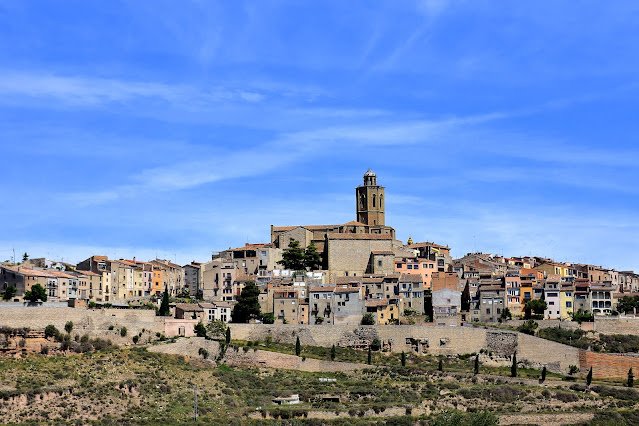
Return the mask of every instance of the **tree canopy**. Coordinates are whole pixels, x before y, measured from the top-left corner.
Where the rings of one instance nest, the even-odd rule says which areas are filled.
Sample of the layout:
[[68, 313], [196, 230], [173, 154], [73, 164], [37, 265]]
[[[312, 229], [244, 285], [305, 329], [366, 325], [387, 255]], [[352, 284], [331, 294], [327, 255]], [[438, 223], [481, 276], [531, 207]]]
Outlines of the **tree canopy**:
[[237, 323], [245, 323], [252, 319], [257, 319], [261, 317], [261, 311], [259, 301], [259, 295], [260, 291], [255, 282], [249, 280], [242, 290], [240, 296], [239, 296], [231, 314], [232, 322]]
[[14, 286], [9, 286], [5, 291], [3, 295], [3, 299], [5, 300], [9, 300], [13, 298], [17, 292], [17, 288]]
[[547, 308], [547, 302], [541, 299], [533, 299], [529, 301], [528, 301], [525, 306], [527, 310], [533, 311], [531, 312], [537, 317], [543, 317], [544, 313], [544, 312]]
[[169, 316], [171, 315], [170, 311], [169, 300], [168, 290], [165, 286], [165, 289], [162, 300], [160, 308], [158, 312], [159, 317], [160, 316]]
[[277, 263], [281, 265], [286, 269], [297, 271], [314, 270], [319, 269], [321, 262], [321, 256], [317, 250], [317, 248], [312, 241], [305, 249], [300, 246], [300, 242], [296, 240], [291, 240], [288, 247], [282, 255], [282, 260]]
[[24, 293], [24, 299], [25, 299], [31, 302], [36, 302], [39, 300], [46, 302], [48, 297], [46, 289], [39, 284], [36, 284], [32, 286], [31, 290]]

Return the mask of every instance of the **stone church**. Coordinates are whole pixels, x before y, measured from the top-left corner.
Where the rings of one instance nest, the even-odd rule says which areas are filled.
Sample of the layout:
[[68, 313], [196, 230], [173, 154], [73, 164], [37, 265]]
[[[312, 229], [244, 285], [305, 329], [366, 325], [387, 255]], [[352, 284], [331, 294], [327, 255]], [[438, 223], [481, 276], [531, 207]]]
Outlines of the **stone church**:
[[363, 185], [356, 187], [356, 220], [339, 225], [311, 225], [271, 227], [271, 242], [278, 248], [286, 249], [291, 240], [298, 240], [302, 247], [306, 247], [313, 242], [323, 257], [323, 268], [329, 271], [329, 278], [332, 282], [336, 277], [351, 276], [361, 276], [365, 274], [385, 274], [394, 272], [394, 247], [401, 247], [401, 242], [395, 240], [395, 230], [385, 224], [385, 187], [377, 185], [377, 175], [369, 169], [363, 176]]

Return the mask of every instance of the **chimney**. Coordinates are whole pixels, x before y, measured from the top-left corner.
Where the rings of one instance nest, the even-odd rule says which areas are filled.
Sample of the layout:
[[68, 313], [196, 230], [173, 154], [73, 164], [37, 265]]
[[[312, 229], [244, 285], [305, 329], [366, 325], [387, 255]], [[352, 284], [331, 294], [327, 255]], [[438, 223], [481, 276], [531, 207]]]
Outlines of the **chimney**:
[[136, 263], [136, 258], [134, 255], [133, 260], [133, 262]]

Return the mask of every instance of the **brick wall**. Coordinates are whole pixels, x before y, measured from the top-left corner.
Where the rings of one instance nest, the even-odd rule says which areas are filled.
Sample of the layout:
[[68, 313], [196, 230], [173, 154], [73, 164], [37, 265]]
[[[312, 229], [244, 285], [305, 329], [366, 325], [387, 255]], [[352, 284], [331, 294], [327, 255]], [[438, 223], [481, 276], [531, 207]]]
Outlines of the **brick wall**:
[[627, 378], [628, 371], [631, 367], [636, 376], [639, 372], [639, 357], [626, 355], [598, 353], [583, 350], [579, 350], [579, 367], [582, 375], [586, 375], [591, 366], [593, 369], [593, 378]]

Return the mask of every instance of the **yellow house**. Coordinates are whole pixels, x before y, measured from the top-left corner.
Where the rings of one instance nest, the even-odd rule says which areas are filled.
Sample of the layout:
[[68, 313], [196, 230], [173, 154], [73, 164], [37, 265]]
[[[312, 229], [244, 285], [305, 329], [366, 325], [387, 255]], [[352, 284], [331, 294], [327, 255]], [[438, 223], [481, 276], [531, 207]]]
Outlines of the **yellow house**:
[[373, 314], [378, 325], [385, 325], [394, 323], [397, 320], [399, 320], [399, 314], [398, 299], [378, 299], [365, 302], [366, 311]]
[[571, 319], [571, 315], [574, 311], [574, 286], [571, 284], [565, 283], [567, 284], [561, 284], [560, 294], [561, 320]]
[[564, 265], [559, 264], [555, 263], [545, 263], [534, 267], [533, 269], [544, 272], [546, 276], [551, 275], [559, 275], [563, 277], [569, 276], [568, 275], [569, 268]]

